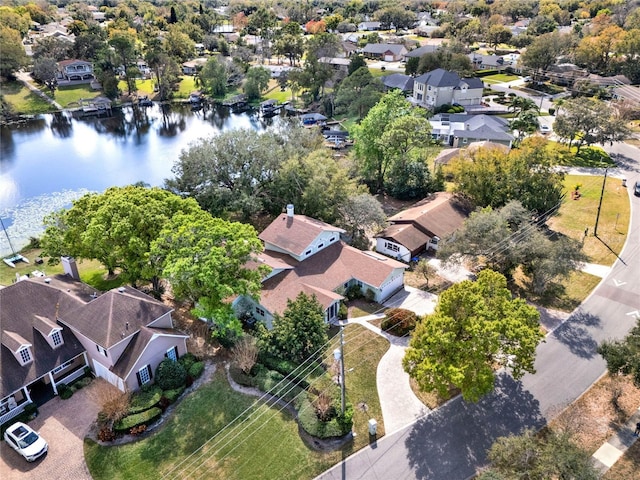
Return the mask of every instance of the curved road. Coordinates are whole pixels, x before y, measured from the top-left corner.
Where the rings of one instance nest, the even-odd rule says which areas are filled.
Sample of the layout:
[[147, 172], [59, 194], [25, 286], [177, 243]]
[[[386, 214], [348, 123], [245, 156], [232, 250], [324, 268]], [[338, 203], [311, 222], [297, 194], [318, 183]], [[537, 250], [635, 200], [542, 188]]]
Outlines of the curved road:
[[486, 452], [497, 437], [519, 432], [526, 427], [540, 428], [590, 387], [606, 370], [606, 364], [597, 353], [597, 345], [605, 339], [623, 337], [635, 324], [635, 314], [640, 314], [640, 283], [637, 279], [640, 271], [640, 197], [634, 197], [630, 190], [636, 180], [640, 180], [640, 150], [625, 144], [618, 144], [606, 149], [615, 154], [626, 175], [631, 204], [631, 219], [629, 233], [624, 249], [608, 275], [567, 321], [551, 333], [537, 349], [536, 375], [527, 375], [518, 383], [505, 373], [498, 375], [495, 392], [475, 404], [467, 403], [458, 397], [436, 411], [424, 416], [413, 424], [380, 440], [355, 454], [318, 477], [323, 480], [344, 479], [421, 479], [464, 480], [474, 475], [477, 467], [486, 463]]

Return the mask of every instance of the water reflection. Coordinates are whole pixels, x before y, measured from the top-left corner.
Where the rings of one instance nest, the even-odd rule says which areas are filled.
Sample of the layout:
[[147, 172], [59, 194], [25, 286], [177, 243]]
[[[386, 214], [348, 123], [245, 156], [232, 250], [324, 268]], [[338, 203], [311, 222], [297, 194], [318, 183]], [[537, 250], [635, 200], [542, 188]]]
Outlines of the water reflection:
[[[155, 186], [162, 186], [165, 179], [173, 176], [171, 170], [181, 151], [198, 139], [212, 136], [222, 131], [237, 128], [250, 128], [262, 130], [282, 123], [279, 117], [262, 119], [256, 112], [233, 113], [223, 106], [208, 106], [194, 112], [189, 105], [155, 105], [148, 107], [130, 107], [114, 110], [110, 117], [77, 118], [66, 112], [39, 116], [24, 123], [0, 127], [0, 215], [11, 224], [12, 240], [22, 247], [31, 235], [41, 232], [43, 216], [68, 204], [74, 198], [86, 191], [102, 191], [111, 186], [119, 186], [140, 182]], [[0, 254], [5, 254], [4, 247], [0, 242]]]

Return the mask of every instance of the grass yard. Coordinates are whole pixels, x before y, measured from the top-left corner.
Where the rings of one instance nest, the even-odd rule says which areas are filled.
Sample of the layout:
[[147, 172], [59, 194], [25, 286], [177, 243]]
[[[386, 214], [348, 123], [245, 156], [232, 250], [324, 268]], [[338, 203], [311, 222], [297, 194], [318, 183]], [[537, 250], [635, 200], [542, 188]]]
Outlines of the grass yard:
[[[557, 215], [550, 219], [548, 223], [551, 228], [577, 240], [582, 241], [585, 231], [588, 227], [588, 234], [584, 241], [583, 249], [593, 263], [605, 265], [611, 265], [619, 254], [625, 242], [629, 224], [629, 203], [627, 189], [623, 187], [619, 179], [611, 178], [607, 179], [598, 226], [598, 238], [594, 237], [593, 233], [601, 190], [604, 177], [567, 175], [564, 183], [567, 196]], [[572, 200], [570, 193], [579, 184], [581, 195], [578, 200]]]
[[482, 81], [489, 84], [508, 82], [516, 80], [520, 78], [519, 76], [515, 75], [504, 74], [498, 73], [498, 74], [486, 76], [487, 77], [482, 77]]
[[[28, 259], [31, 263], [16, 262], [16, 268], [11, 268], [0, 262], [0, 285], [7, 286], [11, 285], [15, 280], [17, 272], [21, 276], [38, 269], [48, 275], [54, 275], [63, 273], [63, 269], [61, 264], [53, 266], [47, 265], [45, 257], [45, 263], [41, 265], [37, 265], [34, 261], [41, 253], [41, 249], [23, 250], [21, 254]], [[106, 291], [123, 285], [123, 281], [117, 278], [106, 280], [107, 271], [98, 261], [78, 261], [78, 268], [82, 281], [90, 285], [100, 291]]]
[[[76, 106], [80, 99], [90, 99], [101, 95], [102, 91], [97, 91], [92, 89], [89, 84], [80, 84], [82, 85], [64, 86], [59, 87], [55, 92], [54, 98], [64, 109], [71, 105]], [[43, 93], [48, 93], [48, 89], [42, 89]]]
[[[143, 80], [136, 80], [136, 90], [133, 94], [150, 96], [154, 95], [154, 80], [150, 79]], [[119, 89], [124, 95], [128, 94], [127, 81], [121, 80], [118, 84]]]
[[195, 84], [196, 77], [192, 76], [183, 76], [179, 84], [179, 88], [175, 93], [175, 98], [180, 99], [184, 99], [188, 98], [191, 92], [198, 90]]
[[264, 95], [262, 101], [269, 99], [273, 99], [278, 101], [279, 103], [283, 103], [286, 101], [291, 101], [292, 96], [290, 88], [286, 88], [283, 92], [277, 79], [270, 79], [267, 91]]
[[[230, 388], [220, 367], [211, 382], [202, 386], [178, 405], [170, 419], [151, 436], [137, 442], [119, 446], [104, 447], [85, 439], [85, 457], [93, 479], [200, 478], [250, 479], [276, 478], [283, 479], [310, 479], [369, 443], [367, 420], [371, 418], [378, 418], [380, 436], [384, 431], [375, 382], [377, 363], [388, 347], [387, 341], [358, 325], [350, 325], [344, 329], [347, 346], [345, 350], [347, 395], [355, 407], [354, 426], [358, 436], [340, 450], [332, 452], [322, 452], [311, 449], [300, 438], [297, 424], [288, 413], [260, 404], [254, 407], [255, 398], [238, 393]], [[239, 416], [246, 422], [225, 430], [226, 425]], [[367, 411], [358, 408], [358, 403], [366, 403]], [[326, 355], [332, 358], [333, 347]], [[249, 422], [257, 417], [255, 425]]]
[[0, 86], [0, 92], [16, 114], [30, 115], [55, 111], [55, 107], [32, 92], [20, 82], [14, 81], [12, 82], [3, 82]]

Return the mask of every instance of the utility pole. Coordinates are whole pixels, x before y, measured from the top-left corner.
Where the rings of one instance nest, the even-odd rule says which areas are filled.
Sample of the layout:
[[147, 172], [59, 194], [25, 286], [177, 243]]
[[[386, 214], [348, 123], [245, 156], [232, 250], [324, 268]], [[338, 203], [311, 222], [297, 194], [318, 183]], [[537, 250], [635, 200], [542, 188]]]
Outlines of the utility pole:
[[605, 187], [608, 169], [606, 166], [605, 171], [601, 192], [597, 213], [594, 230], [594, 236], [597, 237], [597, 232], [598, 224], [603, 198]]
[[340, 375], [341, 397], [341, 412], [344, 417], [346, 406], [345, 383], [344, 351], [344, 328], [342, 325], [340, 328], [340, 348], [334, 350], [334, 359], [340, 362]]

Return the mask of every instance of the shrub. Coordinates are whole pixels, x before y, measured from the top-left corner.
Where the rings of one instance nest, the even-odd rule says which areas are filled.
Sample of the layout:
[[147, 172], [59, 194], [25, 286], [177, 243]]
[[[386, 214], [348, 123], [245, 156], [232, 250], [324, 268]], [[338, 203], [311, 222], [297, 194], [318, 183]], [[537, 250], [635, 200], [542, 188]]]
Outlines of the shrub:
[[59, 397], [64, 400], [71, 398], [73, 394], [73, 390], [67, 385], [63, 383], [62, 383], [57, 386]]
[[375, 293], [372, 289], [368, 288], [365, 293], [365, 297], [367, 301], [372, 302], [375, 300]]
[[348, 315], [348, 307], [342, 302], [341, 301], [338, 313], [338, 318], [342, 320], [343, 320], [347, 319]]
[[163, 393], [163, 398], [166, 398], [169, 402], [169, 404], [174, 403], [178, 398], [185, 390], [184, 386], [179, 388], [165, 391]]
[[98, 440], [99, 440], [103, 442], [109, 442], [115, 440], [116, 436], [114, 431], [110, 428], [106, 427], [102, 427], [98, 433]]
[[352, 427], [353, 408], [349, 403], [345, 411], [345, 416], [338, 414], [326, 422], [319, 419], [312, 401], [305, 394], [299, 403], [298, 416], [299, 426], [310, 435], [319, 438], [325, 438], [340, 437], [347, 434], [351, 431]]
[[245, 335], [235, 345], [232, 350], [232, 354], [234, 361], [245, 373], [249, 373], [255, 364], [258, 357], [259, 349], [255, 338], [249, 335]]
[[28, 416], [37, 415], [38, 409], [36, 404], [34, 403], [28, 403], [24, 408], [23, 412]]
[[140, 391], [134, 394], [131, 399], [131, 403], [128, 410], [128, 414], [134, 414], [142, 412], [151, 408], [157, 405], [161, 398], [163, 393], [162, 389], [157, 385], [153, 385], [152, 387]]
[[364, 297], [361, 287], [356, 284], [351, 284], [346, 290], [345, 295], [349, 301], [350, 301]]
[[147, 425], [145, 424], [143, 424], [136, 427], [131, 428], [129, 433], [132, 435], [138, 435], [142, 433], [147, 430]]
[[556, 110], [555, 108], [549, 108], [548, 111], [550, 115], [554, 115]]
[[167, 358], [161, 362], [156, 370], [156, 384], [163, 390], [168, 390], [177, 388], [185, 385], [187, 374], [185, 367], [179, 362]]
[[197, 360], [197, 359], [192, 353], [188, 353], [180, 357], [178, 361], [183, 365], [186, 371], [188, 371], [192, 364], [193, 365]]
[[154, 407], [146, 411], [131, 415], [125, 417], [114, 424], [114, 430], [117, 432], [127, 432], [131, 430], [131, 428], [144, 424], [149, 424], [160, 416], [162, 411], [159, 407]]
[[385, 317], [382, 321], [381, 326], [382, 330], [397, 336], [404, 336], [411, 332], [415, 328], [417, 320], [417, 315], [413, 312], [409, 310], [400, 308], [393, 308], [386, 311]]
[[204, 370], [205, 367], [204, 362], [200, 361], [201, 362], [196, 362], [192, 364], [188, 371], [188, 375], [192, 377], [194, 379], [199, 378], [202, 374]]

